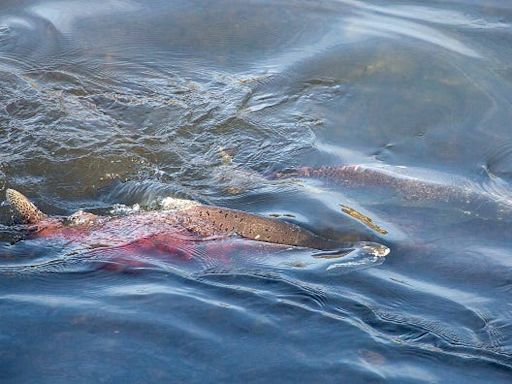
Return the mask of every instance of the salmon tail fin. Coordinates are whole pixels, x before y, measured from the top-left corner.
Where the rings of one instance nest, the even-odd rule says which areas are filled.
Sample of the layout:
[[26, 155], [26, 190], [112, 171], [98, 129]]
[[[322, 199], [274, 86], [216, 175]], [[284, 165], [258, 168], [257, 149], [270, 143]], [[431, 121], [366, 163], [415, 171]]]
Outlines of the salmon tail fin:
[[19, 192], [15, 190], [11, 189], [6, 189], [6, 200], [10, 205], [17, 221], [26, 224], [36, 224], [47, 216], [37, 208], [29, 199]]

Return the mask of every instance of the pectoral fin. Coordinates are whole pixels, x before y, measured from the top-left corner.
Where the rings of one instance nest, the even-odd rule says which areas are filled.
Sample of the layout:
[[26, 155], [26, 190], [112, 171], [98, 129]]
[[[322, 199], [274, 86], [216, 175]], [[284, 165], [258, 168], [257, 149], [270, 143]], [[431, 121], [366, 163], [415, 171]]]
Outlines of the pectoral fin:
[[14, 214], [16, 219], [22, 223], [29, 224], [33, 224], [37, 223], [47, 216], [42, 212], [26, 197], [18, 191], [11, 189], [6, 189], [6, 200], [10, 205]]

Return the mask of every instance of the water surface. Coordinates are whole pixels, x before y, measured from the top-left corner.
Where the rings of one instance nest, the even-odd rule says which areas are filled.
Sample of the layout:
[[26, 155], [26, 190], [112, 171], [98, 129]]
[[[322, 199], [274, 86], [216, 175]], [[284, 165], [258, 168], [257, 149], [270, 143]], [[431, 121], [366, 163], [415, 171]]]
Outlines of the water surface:
[[[111, 255], [69, 258], [66, 246], [38, 239], [17, 242], [7, 206], [0, 207], [0, 379], [2, 383], [324, 382], [507, 383], [512, 379], [512, 237], [510, 233], [512, 212], [512, 5], [500, 0], [405, 1], [213, 1], [16, 1], [4, 0], [0, 6], [0, 187], [20, 189], [48, 213], [63, 215], [82, 209], [101, 213], [120, 212], [136, 203], [143, 209], [156, 209], [162, 197], [177, 196], [266, 215], [277, 215], [333, 239], [373, 238], [392, 248], [385, 260], [313, 261], [310, 250], [239, 247], [226, 263], [207, 256], [189, 263], [147, 255], [154, 262], [146, 267], [106, 268]], [[360, 163], [417, 179], [420, 187], [431, 181], [446, 188], [446, 197], [378, 185], [295, 178], [278, 180], [266, 177], [287, 168]], [[372, 219], [372, 228], [350, 213], [350, 208]]]

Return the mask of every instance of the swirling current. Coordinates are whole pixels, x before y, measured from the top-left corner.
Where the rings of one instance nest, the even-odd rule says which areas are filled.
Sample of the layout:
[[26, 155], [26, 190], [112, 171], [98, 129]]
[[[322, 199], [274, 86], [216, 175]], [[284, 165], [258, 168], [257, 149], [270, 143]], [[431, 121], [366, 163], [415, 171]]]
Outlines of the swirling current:
[[401, 1], [317, 0], [174, 1], [152, 0], [3, 0], [0, 5], [0, 194], [10, 187], [27, 194], [44, 213], [59, 216], [82, 210], [102, 215], [125, 216], [127, 224], [134, 213], [164, 209], [166, 198], [177, 197], [287, 220], [327, 238], [342, 241], [369, 239], [390, 247], [389, 256], [314, 257], [315, 250], [280, 246], [240, 238], [210, 239], [192, 249], [188, 258], [173, 257], [160, 249], [115, 247], [82, 252], [65, 239], [28, 236], [24, 227], [14, 224], [7, 203], [0, 206], [0, 383], [310, 383], [511, 383], [512, 371], [512, 3], [497, 0]]

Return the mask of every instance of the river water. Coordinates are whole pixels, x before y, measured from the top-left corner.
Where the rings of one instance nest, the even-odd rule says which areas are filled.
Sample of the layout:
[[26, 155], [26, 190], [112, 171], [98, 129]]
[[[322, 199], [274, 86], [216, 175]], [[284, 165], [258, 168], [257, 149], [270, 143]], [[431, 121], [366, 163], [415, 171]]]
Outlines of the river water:
[[[157, 209], [163, 197], [174, 196], [290, 220], [323, 236], [339, 240], [369, 238], [392, 249], [386, 258], [314, 259], [311, 250], [262, 247], [234, 238], [231, 255], [215, 255], [188, 263], [154, 255], [131, 255], [132, 259], [149, 257], [153, 263], [112, 268], [112, 252], [73, 256], [64, 244], [36, 238], [17, 241], [19, 228], [10, 226], [10, 211], [4, 203], [0, 209], [0, 383], [125, 383], [296, 382], [505, 383], [512, 382], [512, 235], [512, 4], [502, 0], [398, 1], [278, 1], [4, 0], [0, 6], [0, 188], [18, 188], [50, 215], [68, 215], [80, 209], [105, 214]], [[356, 164], [391, 176], [356, 179], [269, 177], [287, 169]]]

